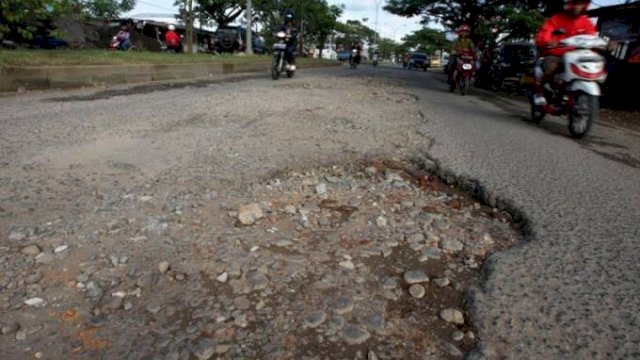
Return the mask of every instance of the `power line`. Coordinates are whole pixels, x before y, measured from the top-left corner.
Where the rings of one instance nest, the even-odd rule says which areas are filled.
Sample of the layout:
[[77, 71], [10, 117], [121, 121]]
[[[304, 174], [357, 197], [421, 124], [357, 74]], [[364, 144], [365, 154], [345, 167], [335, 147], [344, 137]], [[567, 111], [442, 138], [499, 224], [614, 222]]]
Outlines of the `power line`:
[[137, 1], [137, 2], [153, 7], [168, 11], [176, 12], [176, 9], [171, 9], [160, 6], [159, 6], [155, 4], [140, 0]]

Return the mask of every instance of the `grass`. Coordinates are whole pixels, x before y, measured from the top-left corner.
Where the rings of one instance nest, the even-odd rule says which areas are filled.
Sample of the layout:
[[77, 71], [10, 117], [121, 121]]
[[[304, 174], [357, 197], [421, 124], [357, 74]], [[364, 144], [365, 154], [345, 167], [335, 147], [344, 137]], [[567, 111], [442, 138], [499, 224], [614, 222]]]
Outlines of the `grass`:
[[[35, 66], [63, 66], [86, 65], [112, 65], [135, 64], [178, 64], [201, 63], [249, 63], [268, 62], [272, 59], [267, 55], [257, 55], [249, 56], [227, 55], [196, 54], [192, 55], [137, 51], [124, 52], [101, 50], [24, 50], [0, 50], [0, 66], [16, 66], [20, 67]], [[332, 61], [306, 58], [299, 58], [300, 64], [311, 63], [323, 63]]]

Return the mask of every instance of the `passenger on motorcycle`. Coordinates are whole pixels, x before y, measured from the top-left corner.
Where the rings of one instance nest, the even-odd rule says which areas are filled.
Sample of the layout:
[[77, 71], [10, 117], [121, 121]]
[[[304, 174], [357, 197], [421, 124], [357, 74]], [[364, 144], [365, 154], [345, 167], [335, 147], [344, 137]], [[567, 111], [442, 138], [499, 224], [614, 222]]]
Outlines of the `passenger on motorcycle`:
[[566, 48], [558, 47], [560, 41], [578, 35], [594, 35], [598, 33], [592, 21], [585, 14], [590, 4], [590, 0], [564, 0], [564, 6], [563, 11], [547, 19], [539, 31], [536, 36], [536, 45], [540, 50], [541, 55], [544, 57], [543, 66], [544, 70], [542, 74], [537, 74], [534, 100], [534, 104], [540, 106], [546, 105], [546, 100], [544, 96], [544, 85], [553, 81], [553, 78], [559, 67], [563, 56], [566, 52], [572, 50]]
[[457, 63], [457, 56], [463, 53], [467, 52], [471, 52], [475, 54], [475, 47], [472, 40], [469, 37], [471, 29], [469, 25], [461, 25], [457, 30], [459, 37], [453, 42], [449, 59], [450, 64], [449, 65], [449, 84], [453, 83], [454, 79], [454, 75]]
[[130, 29], [128, 25], [124, 25], [123, 24], [121, 30], [117, 33], [116, 38], [117, 36], [118, 41], [120, 41], [119, 48], [122, 50], [126, 51], [130, 49], [131, 47], [130, 33]]
[[292, 11], [288, 10], [284, 15], [285, 19], [285, 23], [279, 30], [285, 32], [289, 37], [287, 41], [287, 47], [285, 51], [285, 59], [287, 63], [286, 68], [287, 71], [296, 71], [295, 61], [295, 57], [294, 53], [296, 48], [297, 42], [297, 29], [294, 25], [294, 21], [295, 17]]

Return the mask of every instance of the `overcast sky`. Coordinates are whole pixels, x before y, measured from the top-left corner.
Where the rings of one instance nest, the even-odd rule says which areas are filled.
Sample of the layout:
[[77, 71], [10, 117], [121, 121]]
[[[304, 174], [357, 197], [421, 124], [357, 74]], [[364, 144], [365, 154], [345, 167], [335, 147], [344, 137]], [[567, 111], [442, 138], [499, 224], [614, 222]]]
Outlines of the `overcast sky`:
[[[384, 4], [384, 0], [377, 0], [381, 4], [378, 16], [378, 29], [382, 36], [399, 40], [406, 34], [422, 27], [419, 24], [420, 19], [418, 17], [409, 19], [393, 15], [382, 10], [382, 4]], [[328, 0], [332, 4], [343, 4], [346, 6], [341, 21], [352, 20], [361, 20], [368, 17], [368, 26], [375, 29], [376, 5], [376, 0]], [[175, 13], [174, 0], [138, 0], [137, 8], [126, 15], [145, 13]], [[604, 6], [622, 3], [622, 0], [597, 0], [592, 4]]]

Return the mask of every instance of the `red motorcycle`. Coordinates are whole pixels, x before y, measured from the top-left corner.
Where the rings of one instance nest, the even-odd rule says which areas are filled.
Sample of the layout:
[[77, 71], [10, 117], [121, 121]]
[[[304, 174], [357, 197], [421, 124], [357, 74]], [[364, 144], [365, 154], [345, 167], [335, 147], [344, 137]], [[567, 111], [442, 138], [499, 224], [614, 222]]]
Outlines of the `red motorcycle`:
[[468, 91], [471, 85], [471, 80], [475, 72], [475, 66], [474, 51], [466, 51], [460, 53], [457, 57], [457, 63], [452, 77], [453, 81], [451, 82], [449, 90], [452, 92], [457, 88], [459, 89], [461, 95], [465, 95]]

